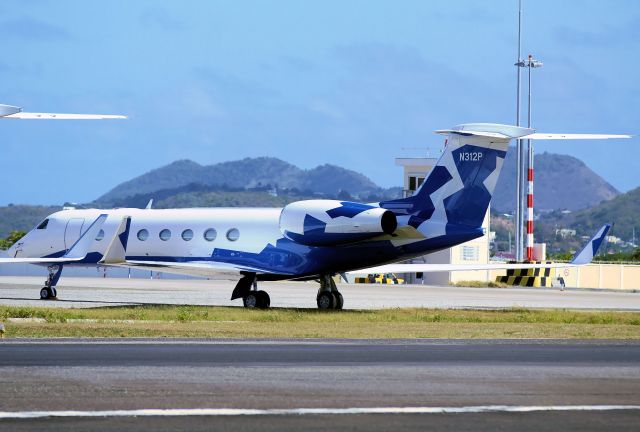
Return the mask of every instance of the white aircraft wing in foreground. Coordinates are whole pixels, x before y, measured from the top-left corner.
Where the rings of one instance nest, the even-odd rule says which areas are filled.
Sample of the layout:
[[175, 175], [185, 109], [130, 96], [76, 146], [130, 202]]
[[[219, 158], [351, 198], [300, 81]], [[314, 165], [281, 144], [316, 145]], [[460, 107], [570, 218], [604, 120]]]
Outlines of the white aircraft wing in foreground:
[[484, 270], [527, 269], [554, 268], [563, 268], [581, 266], [590, 263], [606, 237], [611, 227], [612, 226], [607, 224], [602, 227], [580, 252], [576, 253], [571, 262], [567, 263], [550, 263], [544, 264], [522, 263], [499, 263], [471, 265], [467, 264], [406, 264], [398, 263], [366, 268], [349, 273], [367, 273], [371, 274], [384, 273], [403, 273], [457, 271]]
[[56, 120], [90, 120], [113, 119], [125, 119], [128, 117], [121, 115], [89, 114], [50, 113], [40, 113], [24, 112], [21, 107], [2, 104], [0, 104], [0, 118], [11, 119], [33, 119]]

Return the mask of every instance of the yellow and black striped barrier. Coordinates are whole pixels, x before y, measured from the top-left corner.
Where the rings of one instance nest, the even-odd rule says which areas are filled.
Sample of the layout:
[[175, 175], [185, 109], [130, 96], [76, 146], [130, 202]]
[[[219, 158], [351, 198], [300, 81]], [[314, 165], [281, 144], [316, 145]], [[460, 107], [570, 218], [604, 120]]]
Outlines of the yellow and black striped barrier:
[[388, 284], [400, 284], [404, 282], [402, 278], [382, 276], [381, 278], [379, 275], [370, 275], [366, 277], [355, 277], [354, 280], [355, 283], [367, 283]]
[[[506, 275], [497, 277], [495, 282], [503, 283], [514, 286], [539, 287], [551, 287], [552, 285], [551, 268], [537, 268], [533, 269], [511, 269], [507, 270]], [[552, 264], [552, 262], [531, 262], [531, 264]]]

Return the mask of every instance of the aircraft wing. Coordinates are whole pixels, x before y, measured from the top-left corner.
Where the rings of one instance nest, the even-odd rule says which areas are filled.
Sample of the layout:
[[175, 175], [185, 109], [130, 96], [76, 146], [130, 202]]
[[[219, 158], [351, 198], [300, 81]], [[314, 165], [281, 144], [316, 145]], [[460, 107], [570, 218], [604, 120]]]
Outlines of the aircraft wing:
[[89, 114], [75, 114], [53, 113], [39, 113], [21, 112], [11, 115], [3, 116], [3, 118], [10, 119], [37, 119], [60, 120], [89, 120], [112, 119], [127, 119], [127, 117], [122, 115]]
[[112, 119], [125, 119], [128, 117], [121, 115], [88, 114], [77, 114], [55, 113], [41, 113], [23, 112], [21, 107], [2, 104], [0, 104], [0, 118], [13, 119], [39, 119], [62, 120], [89, 120]]
[[101, 214], [62, 257], [52, 258], [25, 257], [9, 258], [0, 258], [0, 264], [15, 263], [44, 264], [61, 264], [81, 261], [84, 260], [92, 243], [94, 242], [97, 235], [107, 218], [107, 214]]
[[175, 262], [126, 260], [119, 263], [110, 263], [105, 265], [113, 267], [119, 267], [136, 268], [146, 270], [209, 278], [236, 278], [246, 273], [268, 273], [273, 274], [273, 272], [254, 267], [219, 262], [207, 261]]
[[351, 273], [367, 273], [371, 274], [382, 273], [407, 273], [424, 272], [460, 271], [481, 270], [525, 269], [554, 268], [563, 268], [581, 266], [590, 263], [600, 247], [609, 231], [612, 226], [607, 224], [603, 226], [585, 246], [581, 251], [576, 254], [571, 262], [567, 263], [540, 264], [518, 263], [506, 263], [484, 264], [471, 265], [459, 264], [391, 264], [367, 268], [350, 272]]

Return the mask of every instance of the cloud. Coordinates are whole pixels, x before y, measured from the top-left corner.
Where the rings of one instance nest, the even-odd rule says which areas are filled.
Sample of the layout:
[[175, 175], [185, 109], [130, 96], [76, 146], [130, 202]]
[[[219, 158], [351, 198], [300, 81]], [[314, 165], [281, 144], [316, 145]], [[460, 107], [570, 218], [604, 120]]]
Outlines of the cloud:
[[1, 24], [3, 31], [3, 36], [16, 39], [24, 40], [41, 41], [62, 40], [71, 39], [71, 34], [64, 28], [36, 19], [25, 16], [16, 19], [5, 21]]

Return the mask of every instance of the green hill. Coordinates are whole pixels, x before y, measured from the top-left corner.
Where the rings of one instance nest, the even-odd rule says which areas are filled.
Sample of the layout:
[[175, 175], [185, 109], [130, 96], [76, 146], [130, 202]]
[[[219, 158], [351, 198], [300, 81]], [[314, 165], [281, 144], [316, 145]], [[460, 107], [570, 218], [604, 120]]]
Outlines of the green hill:
[[592, 208], [579, 211], [559, 218], [555, 214], [557, 222], [563, 222], [570, 225], [573, 228], [582, 232], [592, 233], [601, 226], [606, 223], [611, 222], [615, 224], [612, 234], [627, 241], [631, 240], [634, 227], [636, 230], [636, 236], [640, 236], [640, 188], [636, 188], [609, 201], [600, 204]]
[[158, 191], [179, 188], [194, 184], [241, 189], [253, 189], [268, 185], [277, 186], [281, 189], [294, 189], [336, 196], [341, 191], [347, 191], [351, 194], [361, 196], [380, 192], [380, 188], [364, 175], [351, 170], [328, 164], [309, 170], [304, 170], [277, 158], [259, 157], [204, 166], [189, 160], [181, 160], [151, 171], [118, 185], [95, 201], [104, 204], [114, 203], [125, 198]]
[[[546, 211], [567, 209], [573, 211], [592, 207], [619, 195], [618, 191], [593, 171], [580, 160], [568, 155], [545, 153], [535, 155], [535, 197], [534, 204], [537, 211]], [[507, 155], [503, 169], [498, 182], [492, 203], [492, 207], [501, 212], [512, 212], [515, 208], [516, 151], [511, 147]]]
[[11, 205], [0, 207], [0, 237], [5, 238], [11, 230], [29, 231], [51, 213], [61, 210], [63, 206], [42, 206], [20, 205]]

